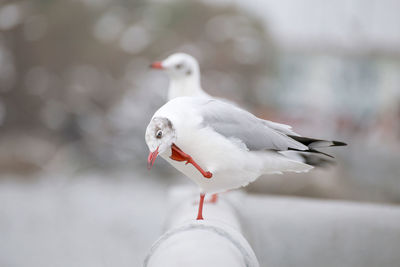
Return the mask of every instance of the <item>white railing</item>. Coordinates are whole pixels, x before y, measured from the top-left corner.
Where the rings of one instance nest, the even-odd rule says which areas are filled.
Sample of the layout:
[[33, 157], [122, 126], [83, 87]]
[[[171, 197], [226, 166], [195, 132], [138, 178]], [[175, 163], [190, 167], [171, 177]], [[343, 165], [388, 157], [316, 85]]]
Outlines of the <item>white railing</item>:
[[[180, 266], [191, 267], [229, 267], [258, 267], [259, 263], [251, 247], [242, 234], [239, 220], [236, 214], [234, 207], [240, 202], [241, 194], [237, 192], [226, 193], [221, 196], [217, 203], [205, 203], [203, 214], [205, 219], [201, 221], [194, 220], [197, 212], [197, 203], [198, 195], [193, 193], [193, 191], [186, 188], [174, 188], [170, 194], [170, 207], [169, 220], [166, 224], [168, 231], [159, 238], [153, 245], [144, 263], [144, 267], [176, 267]], [[233, 206], [232, 202], [237, 203]]]
[[[256, 195], [241, 193], [237, 191], [221, 194], [218, 204], [205, 203], [203, 213], [205, 221], [196, 221], [198, 193], [179, 188], [171, 191], [168, 218], [166, 225], [167, 232], [156, 241], [146, 259], [144, 267], [214, 267], [259, 266], [254, 250], [262, 266], [343, 266], [350, 267], [400, 266], [400, 206], [342, 201]], [[250, 241], [253, 247], [250, 246], [246, 239]]]

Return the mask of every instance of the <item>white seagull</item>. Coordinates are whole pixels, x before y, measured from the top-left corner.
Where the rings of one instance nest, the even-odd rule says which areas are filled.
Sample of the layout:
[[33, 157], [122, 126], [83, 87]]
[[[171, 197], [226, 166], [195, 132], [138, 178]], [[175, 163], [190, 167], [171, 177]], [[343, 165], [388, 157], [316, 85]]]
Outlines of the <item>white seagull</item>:
[[160, 69], [166, 71], [170, 79], [170, 82], [168, 92], [168, 100], [178, 97], [186, 96], [199, 97], [205, 97], [209, 98], [212, 96], [209, 95], [202, 89], [200, 79], [200, 70], [199, 65], [196, 59], [188, 54], [182, 53], [175, 53], [166, 58], [165, 60], [152, 63], [151, 67], [155, 69]]
[[[168, 90], [168, 101], [177, 97], [189, 96], [192, 97], [199, 97], [214, 98], [228, 103], [235, 104], [229, 100], [214, 97], [206, 93], [202, 88], [201, 84], [199, 63], [193, 56], [183, 53], [173, 53], [164, 60], [155, 62], [151, 64], [151, 68], [165, 71], [169, 77], [170, 82]], [[287, 151], [289, 152], [284, 152], [285, 156], [298, 160], [311, 165], [321, 167], [332, 164], [334, 162], [326, 158], [297, 151]], [[286, 134], [299, 135], [292, 131], [290, 126], [284, 124], [276, 123], [269, 121], [265, 121], [266, 124], [276, 130]], [[210, 202], [216, 202], [217, 198], [217, 194], [214, 194]]]
[[306, 172], [313, 168], [312, 166], [286, 157], [282, 152], [291, 150], [314, 153], [323, 153], [314, 149], [319, 147], [340, 146], [347, 144], [336, 141], [328, 141], [300, 136], [293, 133], [288, 126], [260, 119], [250, 113], [231, 104], [211, 98], [195, 97], [179, 97], [168, 102], [154, 114], [146, 130], [145, 139], [150, 151], [148, 159], [148, 169], [152, 167], [159, 154], [172, 165], [196, 183], [200, 189], [200, 199], [197, 220], [203, 219], [202, 211], [205, 194], [213, 194], [245, 186], [264, 174], [279, 174], [283, 172]]

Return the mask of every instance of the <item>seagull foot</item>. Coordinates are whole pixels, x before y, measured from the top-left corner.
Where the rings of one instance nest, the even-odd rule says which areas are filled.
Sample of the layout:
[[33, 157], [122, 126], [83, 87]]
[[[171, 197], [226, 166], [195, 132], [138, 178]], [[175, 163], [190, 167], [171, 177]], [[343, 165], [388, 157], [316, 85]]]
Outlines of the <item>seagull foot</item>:
[[172, 153], [170, 157], [172, 160], [179, 161], [186, 161], [186, 165], [190, 163], [191, 164], [206, 178], [209, 179], [212, 177], [212, 173], [208, 171], [204, 171], [193, 159], [191, 156], [185, 153], [178, 147], [174, 144], [173, 143], [171, 147]]
[[200, 196], [200, 200], [198, 208], [198, 211], [197, 220], [203, 220], [202, 209], [203, 211], [203, 206], [204, 202], [205, 194], [202, 194], [201, 192]]
[[206, 201], [206, 203], [210, 203], [214, 204], [217, 203], [218, 199], [218, 194], [212, 194], [211, 198], [210, 199]]
[[[218, 202], [218, 194], [213, 194], [210, 196], [212, 197], [206, 200], [204, 200], [204, 203], [209, 203], [214, 204]], [[195, 200], [197, 201], [193, 201], [192, 205], [199, 205], [199, 201]]]

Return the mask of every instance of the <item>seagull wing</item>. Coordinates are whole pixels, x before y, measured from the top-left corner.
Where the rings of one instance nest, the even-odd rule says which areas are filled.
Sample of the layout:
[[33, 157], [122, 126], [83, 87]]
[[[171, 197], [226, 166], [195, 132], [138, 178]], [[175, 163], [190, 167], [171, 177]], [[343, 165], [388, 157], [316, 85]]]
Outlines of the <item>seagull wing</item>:
[[283, 151], [291, 149], [300, 150], [308, 150], [308, 147], [300, 142], [288, 136], [287, 134], [293, 134], [289, 126], [268, 121], [261, 120], [252, 114], [231, 104], [212, 99], [200, 105], [200, 112], [203, 119], [202, 123], [206, 127], [212, 128], [213, 130], [227, 138], [237, 139], [244, 143], [249, 150], [254, 151], [270, 150]]
[[260, 119], [266, 126], [271, 128], [275, 130], [284, 134], [289, 135], [299, 136], [299, 134], [298, 134], [291, 129], [293, 128], [289, 125], [273, 122], [268, 120], [264, 120]]

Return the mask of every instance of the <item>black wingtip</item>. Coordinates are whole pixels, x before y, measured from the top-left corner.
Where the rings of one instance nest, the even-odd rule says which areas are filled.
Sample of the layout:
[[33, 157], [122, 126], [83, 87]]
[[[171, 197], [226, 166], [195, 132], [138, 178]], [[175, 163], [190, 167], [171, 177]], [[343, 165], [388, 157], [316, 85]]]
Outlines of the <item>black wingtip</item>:
[[347, 144], [343, 142], [339, 141], [331, 141], [313, 138], [306, 137], [300, 136], [290, 135], [286, 135], [289, 137], [300, 143], [304, 144], [306, 146], [312, 146], [313, 143], [323, 142], [327, 142], [332, 144], [321, 146], [319, 147], [323, 147], [342, 146], [347, 146]]
[[347, 143], [342, 142], [338, 141], [332, 141], [334, 147], [335, 146], [347, 146]]
[[321, 168], [325, 168], [329, 166], [336, 165], [336, 162], [332, 160], [321, 157], [314, 155], [302, 153], [300, 153], [300, 156], [304, 159], [305, 163], [312, 166]]
[[302, 150], [290, 148], [287, 149], [290, 151], [295, 151], [307, 153], [315, 153], [324, 155], [331, 158], [333, 158], [335, 157], [331, 155], [324, 152], [322, 152], [318, 150], [314, 149]]
[[320, 150], [312, 149], [308, 149], [310, 150], [306, 150], [305, 152], [309, 152], [321, 154], [331, 158], [335, 158], [335, 157], [331, 155], [324, 152], [318, 151]]

